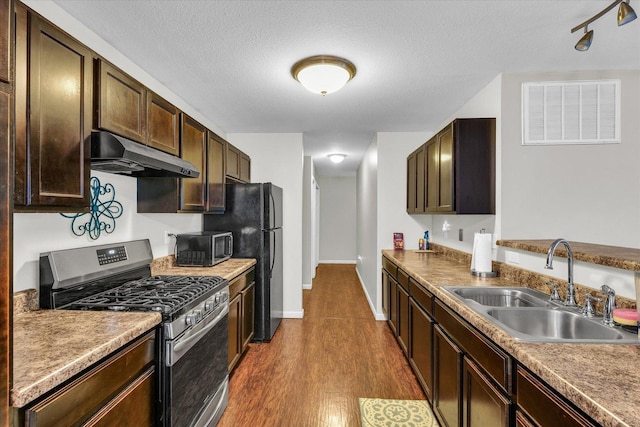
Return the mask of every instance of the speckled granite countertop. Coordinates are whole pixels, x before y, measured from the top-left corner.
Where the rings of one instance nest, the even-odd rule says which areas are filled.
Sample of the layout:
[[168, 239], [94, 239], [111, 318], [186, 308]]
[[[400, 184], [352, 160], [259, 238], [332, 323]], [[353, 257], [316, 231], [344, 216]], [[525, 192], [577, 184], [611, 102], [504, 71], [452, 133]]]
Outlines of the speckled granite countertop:
[[11, 405], [17, 407], [22, 407], [44, 394], [156, 326], [161, 322], [160, 313], [117, 313], [101, 311], [38, 310], [26, 312], [13, 317], [13, 387], [11, 393]]
[[151, 265], [152, 275], [181, 275], [204, 276], [219, 276], [229, 280], [233, 279], [241, 274], [252, 266], [256, 264], [256, 260], [252, 258], [232, 258], [219, 264], [209, 267], [185, 267], [176, 265], [174, 255], [159, 258], [154, 260]]
[[[640, 249], [604, 245], [576, 242], [569, 242], [574, 253], [574, 259], [590, 263], [597, 264], [622, 269], [634, 271], [640, 271]], [[523, 250], [537, 253], [546, 254], [553, 240], [498, 240], [497, 245], [515, 249]], [[566, 250], [563, 245], [559, 245], [555, 253], [558, 256], [567, 257]]]
[[469, 275], [469, 264], [457, 262], [441, 255], [408, 251], [382, 250], [383, 254], [393, 261], [441, 300], [551, 386], [604, 426], [640, 426], [640, 396], [636, 390], [640, 381], [638, 365], [640, 361], [640, 345], [543, 344], [519, 342], [441, 289], [442, 286], [462, 285], [475, 286], [527, 286], [505, 278], [479, 278]]

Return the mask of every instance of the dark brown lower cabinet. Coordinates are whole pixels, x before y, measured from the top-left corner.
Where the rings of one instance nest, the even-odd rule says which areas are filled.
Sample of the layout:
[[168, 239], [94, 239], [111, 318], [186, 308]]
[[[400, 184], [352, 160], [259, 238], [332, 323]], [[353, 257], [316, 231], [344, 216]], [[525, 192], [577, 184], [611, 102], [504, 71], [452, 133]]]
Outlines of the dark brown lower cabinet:
[[399, 283], [397, 287], [398, 311], [398, 322], [397, 326], [398, 328], [397, 332], [398, 340], [403, 351], [407, 356], [409, 349], [410, 329], [409, 320], [410, 316], [409, 311], [409, 293]]
[[515, 419], [516, 427], [535, 427], [535, 424], [534, 424], [519, 410], [516, 411]]
[[499, 389], [493, 385], [491, 381], [473, 361], [466, 357], [464, 357], [462, 376], [463, 377], [462, 388], [462, 427], [482, 427], [486, 426], [499, 427], [509, 427], [511, 420], [511, 402], [508, 397], [505, 397]]
[[463, 354], [459, 347], [458, 347], [437, 324], [434, 329], [434, 382], [433, 399], [432, 403], [435, 414], [441, 426], [452, 427], [456, 427], [460, 425], [461, 415], [460, 398], [461, 382], [461, 370]]
[[255, 282], [251, 282], [241, 293], [242, 297], [242, 351], [244, 351], [253, 337], [255, 332]]
[[228, 322], [229, 326], [228, 331], [228, 352], [229, 372], [231, 372], [239, 360], [241, 353], [240, 336], [239, 338], [240, 330], [240, 322], [239, 324], [241, 309], [242, 299], [240, 294], [238, 294], [229, 301], [229, 311]]
[[410, 347], [409, 360], [411, 365], [429, 400], [432, 400], [432, 378], [433, 380], [432, 370], [433, 327], [434, 323], [430, 316], [411, 298], [409, 307], [410, 313]]
[[396, 280], [391, 276], [389, 276], [389, 310], [388, 323], [393, 333], [397, 336], [398, 312], [398, 284]]
[[150, 332], [60, 389], [24, 410], [24, 425], [33, 426], [54, 426], [71, 425], [109, 426], [122, 425], [152, 426], [155, 418], [154, 406], [155, 402], [155, 332]]
[[533, 425], [542, 427], [551, 426], [576, 427], [594, 427], [600, 425], [592, 421], [582, 414], [543, 382], [524, 368], [518, 365], [517, 370], [517, 399], [518, 409], [527, 414]]
[[382, 272], [382, 311], [386, 318], [389, 319], [389, 308], [390, 302], [389, 298], [390, 286], [390, 281], [388, 273], [383, 269]]

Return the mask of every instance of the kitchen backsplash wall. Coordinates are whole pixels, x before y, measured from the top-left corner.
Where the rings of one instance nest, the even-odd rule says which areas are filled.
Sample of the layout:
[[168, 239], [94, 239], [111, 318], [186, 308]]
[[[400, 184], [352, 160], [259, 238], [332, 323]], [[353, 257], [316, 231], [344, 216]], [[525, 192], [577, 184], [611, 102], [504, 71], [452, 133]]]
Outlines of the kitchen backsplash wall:
[[71, 220], [56, 213], [14, 213], [14, 292], [38, 287], [38, 264], [39, 254], [46, 251], [113, 243], [130, 240], [150, 238], [154, 258], [162, 257], [173, 253], [175, 239], [171, 238], [170, 243], [165, 243], [164, 236], [165, 230], [173, 234], [198, 230], [202, 229], [202, 214], [137, 214], [136, 209], [136, 183], [135, 178], [92, 171], [92, 176], [98, 177], [102, 184], [111, 183], [115, 188], [116, 199], [123, 205], [123, 215], [116, 219], [116, 227], [112, 234], [103, 234], [96, 240], [92, 240], [86, 235], [79, 237], [74, 235], [71, 230]]

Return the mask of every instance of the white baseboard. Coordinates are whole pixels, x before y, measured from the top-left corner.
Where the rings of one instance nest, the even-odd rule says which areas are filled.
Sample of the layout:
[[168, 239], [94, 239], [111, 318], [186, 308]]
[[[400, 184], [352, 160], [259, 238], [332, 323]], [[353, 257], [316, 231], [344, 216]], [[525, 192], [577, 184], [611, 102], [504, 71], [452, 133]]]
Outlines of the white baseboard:
[[303, 290], [311, 290], [312, 288], [312, 284], [303, 284], [302, 286]]
[[376, 321], [385, 321], [387, 320], [386, 316], [382, 313], [377, 313], [375, 308], [373, 305], [372, 301], [371, 301], [368, 293], [361, 276], [357, 268], [356, 267], [356, 272], [364, 293], [366, 297], [372, 312]]
[[320, 259], [319, 264], [356, 264], [356, 260], [321, 260]]
[[283, 314], [283, 318], [303, 318], [304, 316], [304, 309], [303, 309], [299, 311], [284, 311]]

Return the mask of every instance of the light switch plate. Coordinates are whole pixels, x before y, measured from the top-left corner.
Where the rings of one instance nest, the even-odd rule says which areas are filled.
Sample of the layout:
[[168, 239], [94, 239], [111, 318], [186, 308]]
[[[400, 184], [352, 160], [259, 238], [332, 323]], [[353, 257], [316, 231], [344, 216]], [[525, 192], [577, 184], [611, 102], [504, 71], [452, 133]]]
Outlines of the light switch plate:
[[507, 264], [508, 263], [514, 264], [518, 264], [520, 263], [519, 259], [519, 255], [517, 252], [509, 251], [505, 251], [505, 256]]

